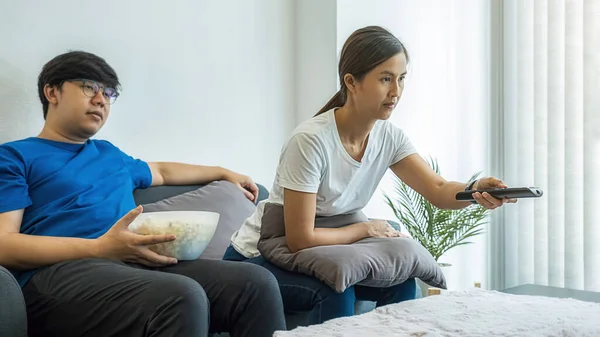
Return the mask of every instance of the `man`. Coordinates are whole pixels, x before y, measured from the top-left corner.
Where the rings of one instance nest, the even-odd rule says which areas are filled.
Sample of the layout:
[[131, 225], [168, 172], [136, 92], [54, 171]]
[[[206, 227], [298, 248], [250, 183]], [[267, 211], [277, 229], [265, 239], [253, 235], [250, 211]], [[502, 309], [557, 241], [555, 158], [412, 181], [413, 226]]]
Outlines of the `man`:
[[21, 284], [27, 305], [29, 336], [207, 336], [210, 331], [229, 331], [232, 336], [271, 336], [275, 330], [285, 330], [282, 304], [277, 282], [266, 269], [255, 265], [203, 260], [177, 262], [169, 257], [159, 255], [148, 249], [147, 245], [174, 240], [172, 235], [135, 235], [127, 227], [143, 210], [134, 204], [133, 189], [159, 185], [200, 184], [225, 179], [237, 185], [250, 200], [255, 200], [259, 189], [249, 177], [221, 168], [161, 162], [149, 163], [130, 157], [108, 142], [90, 139], [99, 131], [108, 118], [111, 106], [118, 97], [119, 80], [115, 72], [101, 57], [85, 52], [69, 52], [56, 57], [44, 66], [39, 76], [38, 91], [43, 107], [44, 127], [38, 136], [0, 145], [0, 264], [10, 269]]

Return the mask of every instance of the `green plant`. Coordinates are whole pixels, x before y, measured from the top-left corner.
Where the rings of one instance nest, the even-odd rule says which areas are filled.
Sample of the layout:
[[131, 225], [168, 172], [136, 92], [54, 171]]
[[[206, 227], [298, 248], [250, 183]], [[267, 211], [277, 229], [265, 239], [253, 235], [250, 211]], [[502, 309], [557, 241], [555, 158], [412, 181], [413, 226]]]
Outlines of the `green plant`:
[[[484, 232], [482, 226], [486, 223], [488, 210], [479, 205], [474, 205], [458, 210], [441, 209], [434, 206], [429, 201], [412, 189], [402, 181], [395, 176], [395, 199], [384, 192], [384, 197], [387, 203], [392, 209], [396, 217], [403, 225], [411, 236], [430, 252], [436, 261], [449, 250], [458, 246], [473, 243], [466, 240]], [[430, 158], [426, 161], [436, 173], [440, 173], [439, 166], [436, 160]], [[476, 173], [470, 178], [474, 179], [478, 177], [480, 173]]]

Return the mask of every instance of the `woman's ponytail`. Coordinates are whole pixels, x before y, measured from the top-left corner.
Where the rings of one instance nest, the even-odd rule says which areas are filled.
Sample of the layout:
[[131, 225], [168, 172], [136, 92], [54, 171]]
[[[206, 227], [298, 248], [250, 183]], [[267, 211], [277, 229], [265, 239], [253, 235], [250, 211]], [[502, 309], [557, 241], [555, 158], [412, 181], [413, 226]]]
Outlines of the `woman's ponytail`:
[[333, 96], [321, 110], [316, 114], [313, 116], [317, 116], [334, 108], [341, 107], [346, 103], [346, 100], [344, 88], [342, 88]]

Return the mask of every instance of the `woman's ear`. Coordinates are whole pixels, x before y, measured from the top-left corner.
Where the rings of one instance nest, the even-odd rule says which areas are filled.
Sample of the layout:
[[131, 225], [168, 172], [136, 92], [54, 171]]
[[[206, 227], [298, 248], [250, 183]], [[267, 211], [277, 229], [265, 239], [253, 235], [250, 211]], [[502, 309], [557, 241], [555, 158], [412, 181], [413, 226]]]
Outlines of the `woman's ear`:
[[58, 94], [60, 90], [57, 86], [51, 86], [47, 84], [44, 87], [44, 94], [49, 103], [54, 105], [58, 103], [57, 93]]
[[353, 75], [349, 74], [345, 74], [344, 77], [344, 82], [346, 87], [351, 93], [355, 93], [356, 91], [356, 80]]

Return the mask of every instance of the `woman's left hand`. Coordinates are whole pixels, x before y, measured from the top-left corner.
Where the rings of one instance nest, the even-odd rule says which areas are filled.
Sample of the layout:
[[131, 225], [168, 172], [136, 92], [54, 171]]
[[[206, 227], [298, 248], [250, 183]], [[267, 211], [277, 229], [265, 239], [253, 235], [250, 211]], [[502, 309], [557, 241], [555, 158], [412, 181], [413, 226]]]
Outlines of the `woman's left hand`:
[[[473, 195], [475, 201], [480, 205], [488, 209], [492, 210], [502, 206], [503, 204], [508, 203], [514, 203], [518, 200], [514, 199], [510, 199], [506, 198], [502, 199], [498, 199], [486, 192], [481, 193], [476, 191]], [[503, 188], [507, 188], [504, 182], [494, 177], [487, 177], [477, 180], [473, 187], [473, 190], [499, 189]]]

